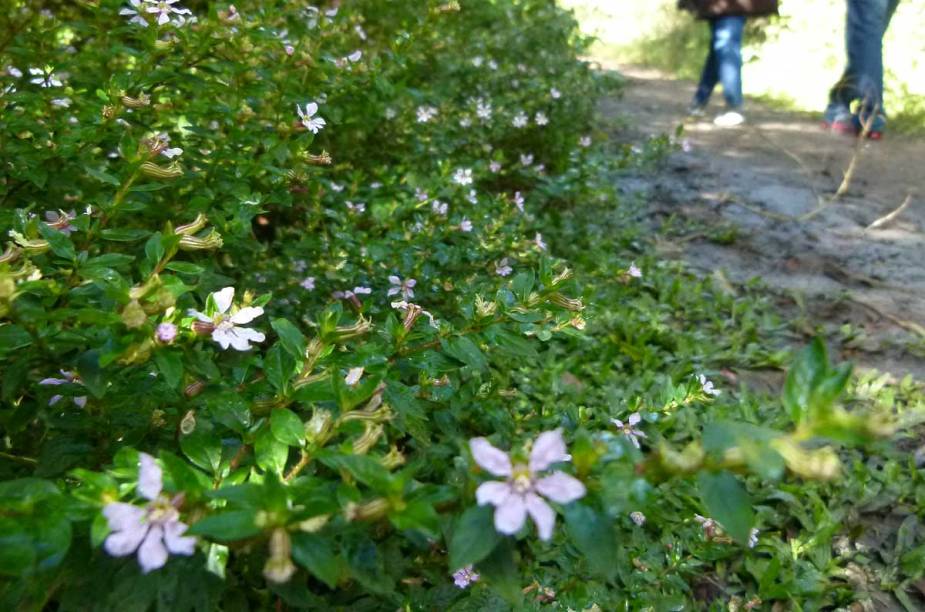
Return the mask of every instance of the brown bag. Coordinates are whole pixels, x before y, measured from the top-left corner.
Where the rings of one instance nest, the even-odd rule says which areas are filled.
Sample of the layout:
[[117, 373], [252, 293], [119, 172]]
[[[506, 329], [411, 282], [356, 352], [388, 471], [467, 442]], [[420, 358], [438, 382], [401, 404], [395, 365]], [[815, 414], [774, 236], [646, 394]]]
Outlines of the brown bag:
[[709, 18], [738, 15], [753, 17], [770, 15], [778, 13], [779, 5], [779, 0], [682, 0], [679, 4], [683, 4], [693, 9], [700, 18]]

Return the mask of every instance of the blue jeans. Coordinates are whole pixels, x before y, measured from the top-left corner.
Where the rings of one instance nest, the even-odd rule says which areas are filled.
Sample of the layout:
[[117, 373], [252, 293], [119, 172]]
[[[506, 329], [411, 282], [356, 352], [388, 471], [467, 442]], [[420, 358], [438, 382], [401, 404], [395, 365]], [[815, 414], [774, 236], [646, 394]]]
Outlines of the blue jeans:
[[844, 73], [829, 93], [829, 112], [848, 110], [854, 101], [861, 101], [861, 114], [868, 114], [876, 110], [883, 113], [883, 63], [882, 40], [899, 0], [847, 0], [846, 38], [847, 56], [847, 64]]
[[705, 107], [718, 81], [722, 83], [725, 100], [729, 109], [738, 109], [743, 105], [742, 83], [741, 79], [742, 59], [741, 49], [745, 20], [745, 16], [724, 16], [710, 20], [711, 32], [711, 46], [694, 99], [694, 104]]

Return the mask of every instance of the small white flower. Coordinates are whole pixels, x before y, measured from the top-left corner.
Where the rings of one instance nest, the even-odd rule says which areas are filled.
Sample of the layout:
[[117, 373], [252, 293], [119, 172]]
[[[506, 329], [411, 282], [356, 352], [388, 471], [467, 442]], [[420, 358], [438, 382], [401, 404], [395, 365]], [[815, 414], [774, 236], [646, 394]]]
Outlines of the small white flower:
[[530, 166], [533, 162], [534, 158], [533, 154], [520, 154], [520, 161], [521, 165], [526, 166]]
[[481, 56], [477, 56], [473, 58], [472, 57], [471, 63], [477, 68], [482, 66], [484, 62], [484, 60]]
[[634, 262], [631, 262], [629, 269], [628, 267], [627, 273], [630, 277], [637, 278], [641, 278], [642, 274], [641, 270], [636, 266]]
[[361, 202], [357, 203], [354, 203], [350, 201], [346, 201], [345, 204], [349, 211], [353, 213], [358, 214], [365, 212], [366, 208], [366, 204]]
[[335, 192], [339, 192], [343, 191], [344, 187], [345, 186], [332, 182], [331, 181], [330, 186], [331, 190]]
[[344, 381], [348, 386], [352, 387], [356, 386], [359, 382], [364, 372], [364, 367], [357, 367], [349, 369], [347, 374], [344, 379]]
[[490, 69], [494, 71], [498, 69], [498, 65], [496, 61], [492, 59], [490, 59], [487, 64], [489, 68]]
[[414, 293], [413, 289], [416, 284], [416, 279], [409, 279], [403, 280], [396, 275], [389, 275], [388, 280], [392, 286], [388, 289], [387, 294], [389, 297], [400, 293], [404, 299], [408, 299], [414, 297]]
[[29, 68], [29, 73], [34, 77], [30, 79], [30, 83], [39, 85], [43, 88], [58, 87], [64, 86], [62, 82], [51, 70], [45, 70], [38, 68]]
[[524, 208], [525, 200], [523, 196], [520, 191], [516, 191], [514, 195], [513, 201], [518, 210], [523, 213], [525, 209]]
[[264, 334], [255, 330], [240, 326], [250, 322], [263, 314], [263, 307], [247, 307], [236, 309], [234, 313], [230, 313], [235, 291], [234, 287], [226, 287], [219, 291], [212, 293], [215, 311], [211, 316], [195, 310], [190, 309], [187, 313], [201, 322], [210, 323], [213, 327], [211, 334], [212, 340], [219, 344], [224, 351], [230, 347], [239, 351], [247, 351], [251, 349], [250, 342], [262, 342], [266, 339]]
[[707, 379], [704, 374], [698, 374], [697, 379], [701, 387], [703, 392], [708, 395], [715, 396], [719, 396], [721, 393], [721, 391], [715, 388], [712, 382]]
[[495, 273], [500, 276], [505, 277], [512, 273], [513, 269], [509, 264], [509, 259], [505, 257], [495, 264]]
[[552, 99], [558, 99], [561, 97], [561, 93], [557, 88], [553, 87], [550, 90], [550, 95]]
[[432, 212], [437, 215], [442, 216], [446, 216], [448, 212], [448, 204], [440, 201], [436, 199], [431, 205]]
[[50, 100], [53, 107], [60, 108], [69, 108], [73, 102], [70, 99], [65, 97], [66, 98], [57, 98]]
[[362, 286], [354, 287], [353, 292], [358, 295], [368, 295], [372, 293], [372, 289], [368, 287]]
[[499, 161], [492, 160], [489, 165], [489, 168], [492, 173], [497, 173], [501, 171], [502, 165]]
[[346, 56], [349, 61], [354, 63], [359, 61], [362, 57], [362, 52], [361, 50], [357, 50]]
[[310, 102], [305, 105], [304, 111], [297, 103], [296, 108], [302, 125], [308, 130], [315, 134], [325, 127], [326, 122], [323, 118], [315, 116], [319, 108], [317, 102]]
[[20, 78], [24, 75], [19, 69], [12, 65], [8, 65], [5, 69], [8, 75], [16, 78]]
[[644, 525], [646, 521], [646, 517], [643, 513], [638, 511], [630, 512], [630, 518], [634, 524], [640, 527]]
[[610, 420], [627, 438], [636, 448], [640, 448], [639, 438], [643, 438], [647, 437], [645, 433], [635, 427], [641, 420], [641, 416], [639, 412], [635, 412], [629, 416], [626, 423], [616, 418]]
[[536, 112], [534, 119], [536, 124], [540, 126], [546, 126], [549, 122], [548, 117], [542, 112]]
[[759, 530], [757, 528], [753, 528], [750, 532], [748, 542], [748, 548], [755, 548], [758, 543]]
[[367, 35], [362, 26], [358, 24], [354, 27], [354, 31], [356, 32], [358, 36], [361, 40], [366, 41], [367, 39]]
[[388, 120], [394, 120], [397, 116], [397, 111], [393, 108], [389, 107], [384, 110], [384, 117]]
[[[78, 376], [75, 372], [71, 372], [61, 369], [60, 372], [64, 378], [46, 378], [38, 382], [39, 385], [53, 385], [55, 386], [63, 384], [82, 384]], [[87, 399], [86, 395], [72, 398], [74, 404], [81, 408], [86, 407]], [[48, 400], [48, 405], [52, 406], [62, 399], [63, 395], [54, 395]]]
[[119, 12], [120, 15], [126, 16], [130, 16], [129, 23], [138, 25], [145, 28], [149, 26], [148, 21], [144, 18], [143, 14], [145, 10], [142, 0], [127, 0], [131, 8], [122, 8]]
[[[144, 0], [148, 5], [146, 9], [147, 14], [157, 14], [157, 23], [162, 26], [168, 23], [171, 19], [172, 15], [186, 15], [191, 14], [190, 10], [185, 8], [172, 6], [180, 0]], [[179, 25], [182, 25], [182, 20]]]
[[474, 205], [478, 203], [478, 195], [476, 189], [470, 189], [470, 190], [466, 197], [467, 201]]
[[300, 286], [306, 290], [311, 291], [315, 290], [315, 277], [310, 276], [305, 278], [300, 282]]
[[543, 251], [547, 251], [547, 245], [544, 241], [542, 237], [541, 233], [537, 232], [533, 241], [538, 250]]
[[492, 116], [492, 108], [491, 104], [481, 99], [478, 99], [476, 105], [476, 115], [484, 121], [490, 120]]
[[453, 177], [453, 181], [457, 184], [464, 186], [472, 184], [473, 180], [473, 174], [471, 168], [460, 168], [455, 171]]
[[182, 154], [184, 149], [177, 147], [172, 148], [166, 148], [160, 152], [161, 154], [169, 159], [172, 159]]
[[584, 135], [586, 136], [582, 136], [579, 140], [579, 145], [584, 148], [590, 147], [592, 143], [592, 140], [590, 136]]
[[459, 123], [460, 127], [464, 128], [468, 128], [472, 126], [472, 119], [467, 116], [463, 116], [459, 119]]
[[415, 189], [415, 198], [420, 202], [424, 202], [428, 200], [430, 196], [427, 192], [417, 186]]
[[473, 225], [471, 221], [467, 218], [463, 218], [459, 226], [460, 231], [467, 233], [472, 231]]
[[471, 564], [454, 572], [452, 576], [455, 584], [458, 588], [463, 589], [467, 588], [471, 584], [478, 581], [481, 575], [474, 571], [473, 567]]
[[162, 470], [150, 455], [141, 452], [137, 492], [150, 502], [144, 507], [118, 502], [108, 503], [102, 511], [111, 531], [104, 542], [103, 547], [108, 554], [118, 557], [131, 555], [137, 551], [137, 560], [144, 574], [160, 568], [166, 564], [169, 554], [190, 556], [194, 553], [196, 541], [193, 537], [183, 536], [189, 527], [179, 520], [179, 513], [172, 500], [162, 493]]
[[437, 109], [431, 106], [419, 106], [416, 111], [417, 119], [417, 123], [427, 123], [431, 121], [437, 115], [438, 111]]
[[529, 119], [527, 115], [523, 111], [519, 111], [514, 117], [512, 121], [513, 127], [518, 128], [523, 128], [528, 125]]
[[567, 504], [584, 496], [587, 489], [579, 480], [561, 471], [554, 471], [543, 477], [538, 476], [554, 464], [571, 460], [559, 429], [540, 434], [533, 445], [528, 464], [513, 464], [509, 455], [494, 446], [484, 438], [474, 438], [470, 440], [470, 450], [476, 463], [490, 474], [507, 479], [503, 481], [488, 481], [481, 484], [476, 491], [476, 499], [479, 506], [489, 504], [495, 506], [494, 525], [499, 534], [515, 535], [523, 526], [529, 513], [536, 525], [540, 539], [546, 541], [551, 539], [555, 521], [555, 512], [542, 497], [560, 504]]

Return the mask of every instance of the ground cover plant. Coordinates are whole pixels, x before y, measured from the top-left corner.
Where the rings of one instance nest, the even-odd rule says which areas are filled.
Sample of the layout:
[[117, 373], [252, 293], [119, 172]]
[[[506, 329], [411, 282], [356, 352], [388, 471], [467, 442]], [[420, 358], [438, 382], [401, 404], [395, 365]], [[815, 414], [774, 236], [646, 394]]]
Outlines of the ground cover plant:
[[[249, 3], [84, 1], [5, 4], [0, 49], [0, 227], [6, 244], [0, 260], [0, 355], [3, 440], [0, 491], [0, 568], [4, 609], [503, 609], [514, 607], [670, 609], [762, 600], [831, 607], [856, 602], [858, 589], [831, 573], [825, 551], [845, 518], [824, 505], [897, 487], [901, 463], [876, 488], [864, 460], [917, 396], [914, 384], [878, 401], [840, 402], [845, 387], [864, 388], [815, 341], [794, 358], [772, 339], [781, 326], [756, 298], [734, 299], [647, 256], [640, 230], [617, 205], [611, 181], [615, 168], [659, 157], [671, 141], [655, 141], [643, 152], [607, 150], [594, 126], [594, 103], [610, 83], [577, 58], [582, 42], [569, 15], [547, 0], [406, 3], [360, 0], [337, 6], [270, 0]], [[725, 367], [790, 366], [782, 400], [724, 386], [719, 377]], [[888, 566], [900, 594], [923, 573], [918, 527], [910, 523]], [[829, 534], [797, 550], [794, 541], [820, 530]], [[887, 503], [913, 495], [904, 483]]]

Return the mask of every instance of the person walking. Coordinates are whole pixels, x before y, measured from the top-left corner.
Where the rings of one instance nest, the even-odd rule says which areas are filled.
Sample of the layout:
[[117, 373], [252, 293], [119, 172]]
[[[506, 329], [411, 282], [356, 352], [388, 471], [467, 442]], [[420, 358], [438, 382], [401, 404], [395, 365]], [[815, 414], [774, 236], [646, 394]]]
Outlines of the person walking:
[[742, 82], [742, 40], [747, 17], [761, 16], [776, 13], [778, 9], [778, 0], [679, 0], [679, 7], [694, 12], [698, 18], [708, 20], [711, 30], [710, 48], [701, 75], [700, 81], [689, 109], [691, 116], [703, 116], [716, 85], [721, 82], [727, 110], [714, 118], [714, 124], [721, 127], [733, 127], [744, 124]]
[[[846, 67], [841, 77], [830, 91], [828, 105], [824, 113], [824, 121], [826, 126], [836, 132], [857, 135], [867, 131], [868, 138], [881, 139], [886, 126], [886, 115], [883, 103], [883, 38], [900, 0], [846, 0]], [[852, 104], [857, 107], [852, 113]]]

